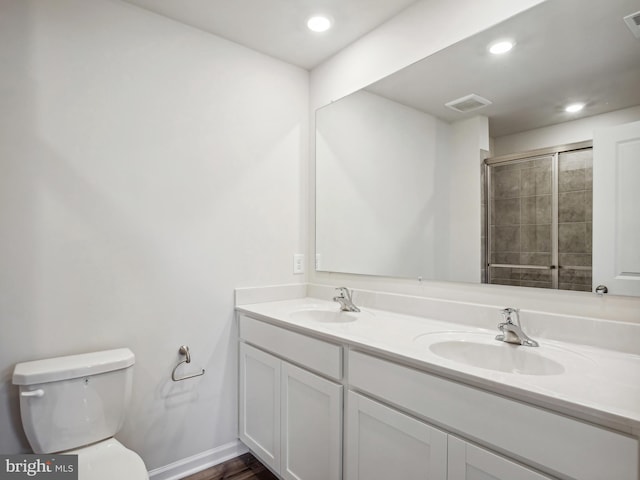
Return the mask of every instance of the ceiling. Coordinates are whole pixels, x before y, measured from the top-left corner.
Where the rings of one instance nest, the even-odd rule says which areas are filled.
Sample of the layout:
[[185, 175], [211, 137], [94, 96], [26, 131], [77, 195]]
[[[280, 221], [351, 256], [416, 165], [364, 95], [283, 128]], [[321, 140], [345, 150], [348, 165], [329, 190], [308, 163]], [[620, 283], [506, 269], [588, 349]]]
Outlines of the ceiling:
[[[124, 0], [130, 3], [188, 25], [222, 37], [258, 51], [306, 69], [311, 69], [340, 50], [402, 11], [417, 0]], [[307, 29], [306, 22], [309, 17], [319, 13], [331, 16], [335, 22], [333, 28], [326, 33], [314, 33]]]
[[[640, 41], [633, 36], [621, 18], [640, 9], [639, 0], [590, 0], [586, 9], [584, 0], [548, 0], [533, 8], [410, 66], [370, 86], [367, 90], [431, 114], [448, 122], [453, 122], [479, 114], [489, 116], [491, 135], [497, 137], [640, 104]], [[306, 69], [312, 68], [416, 2], [426, 0], [124, 0], [130, 3]], [[468, 113], [459, 113], [445, 107], [444, 103], [474, 93], [490, 100], [493, 105]], [[334, 28], [320, 35], [306, 29], [306, 19], [317, 13], [329, 14], [334, 20]], [[502, 36], [514, 39], [517, 45], [512, 52], [500, 57], [489, 55], [485, 47]], [[564, 111], [564, 106], [571, 101], [587, 101], [587, 107], [580, 113], [570, 117]]]
[[[367, 90], [398, 102], [429, 113], [448, 122], [453, 122], [477, 115], [488, 115], [491, 135], [497, 137], [633, 106], [640, 105], [640, 39], [636, 39], [622, 18], [640, 10], [639, 0], [589, 0], [587, 9], [584, 0], [548, 0], [492, 28], [445, 49], [370, 86]], [[470, 94], [477, 94], [493, 102], [490, 106], [467, 113], [459, 113], [445, 107], [445, 103]], [[517, 45], [505, 56], [493, 56], [487, 52], [487, 45], [504, 37], [514, 39]], [[563, 109], [569, 102], [587, 102], [581, 114], [569, 115]]]

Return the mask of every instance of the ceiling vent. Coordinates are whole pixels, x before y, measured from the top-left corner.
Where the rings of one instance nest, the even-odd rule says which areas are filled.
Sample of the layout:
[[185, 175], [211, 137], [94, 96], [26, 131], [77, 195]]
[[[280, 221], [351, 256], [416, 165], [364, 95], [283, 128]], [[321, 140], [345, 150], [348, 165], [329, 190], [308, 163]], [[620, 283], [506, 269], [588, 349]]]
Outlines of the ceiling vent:
[[624, 20], [631, 31], [636, 38], [640, 39], [640, 11], [626, 16], [625, 15]]
[[479, 109], [492, 104], [492, 102], [486, 99], [475, 94], [471, 94], [449, 102], [444, 105], [458, 112], [465, 113]]

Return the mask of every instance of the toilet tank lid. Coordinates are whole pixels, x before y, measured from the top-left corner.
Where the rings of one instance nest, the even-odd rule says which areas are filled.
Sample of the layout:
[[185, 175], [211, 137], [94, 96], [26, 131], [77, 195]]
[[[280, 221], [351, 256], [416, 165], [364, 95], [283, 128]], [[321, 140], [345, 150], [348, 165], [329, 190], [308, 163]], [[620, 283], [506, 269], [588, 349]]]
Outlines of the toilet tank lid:
[[19, 363], [15, 365], [12, 382], [16, 385], [31, 385], [88, 376], [126, 368], [132, 366], [135, 362], [135, 357], [132, 351], [126, 347], [110, 350], [31, 361]]

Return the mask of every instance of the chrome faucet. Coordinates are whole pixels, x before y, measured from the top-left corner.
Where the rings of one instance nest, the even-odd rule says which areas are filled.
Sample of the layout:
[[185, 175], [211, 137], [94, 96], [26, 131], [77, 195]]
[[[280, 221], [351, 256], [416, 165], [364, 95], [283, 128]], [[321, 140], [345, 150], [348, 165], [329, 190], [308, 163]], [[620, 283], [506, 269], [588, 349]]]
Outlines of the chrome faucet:
[[[498, 325], [498, 329], [503, 333], [497, 335], [495, 339], [504, 342], [526, 346], [534, 347], [538, 347], [539, 345], [537, 341], [533, 340], [524, 333], [520, 323], [518, 310], [513, 308], [506, 308], [501, 311], [504, 321]], [[516, 324], [511, 320], [514, 316]]]
[[360, 309], [353, 303], [352, 299], [352, 295], [350, 291], [345, 287], [339, 287], [335, 289], [340, 293], [332, 299], [339, 303], [341, 308], [340, 309], [341, 311], [354, 312], [360, 312]]

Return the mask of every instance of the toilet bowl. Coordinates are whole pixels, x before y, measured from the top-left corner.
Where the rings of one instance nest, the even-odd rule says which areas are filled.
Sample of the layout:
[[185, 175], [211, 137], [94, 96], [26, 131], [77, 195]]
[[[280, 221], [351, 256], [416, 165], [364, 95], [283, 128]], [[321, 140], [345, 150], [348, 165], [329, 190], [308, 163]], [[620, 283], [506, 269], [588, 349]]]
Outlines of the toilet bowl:
[[78, 455], [78, 480], [148, 480], [148, 474], [142, 459], [134, 452], [128, 449], [113, 437], [122, 427], [131, 395], [133, 368], [135, 357], [129, 348], [111, 350], [19, 363], [14, 368], [13, 383], [19, 387], [21, 419], [26, 436], [34, 452]]
[[148, 476], [146, 468], [141, 458], [134, 452], [126, 448], [114, 438], [111, 438], [83, 448], [62, 452], [66, 454], [74, 454], [78, 455], [79, 480], [147, 480]]

